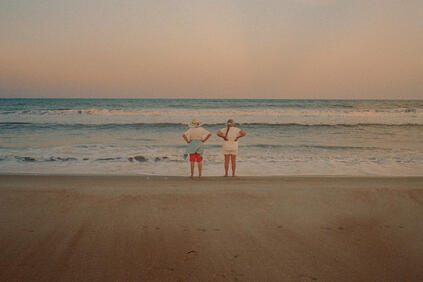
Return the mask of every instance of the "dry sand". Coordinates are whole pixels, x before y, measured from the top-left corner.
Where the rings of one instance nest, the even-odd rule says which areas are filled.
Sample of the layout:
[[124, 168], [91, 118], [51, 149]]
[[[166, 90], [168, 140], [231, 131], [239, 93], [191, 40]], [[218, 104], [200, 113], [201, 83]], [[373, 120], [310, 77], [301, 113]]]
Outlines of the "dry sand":
[[207, 178], [193, 181], [187, 178], [134, 176], [59, 176], [1, 175], [0, 180], [0, 281], [137, 281], [387, 281], [423, 281], [423, 178], [287, 177], [239, 178]]

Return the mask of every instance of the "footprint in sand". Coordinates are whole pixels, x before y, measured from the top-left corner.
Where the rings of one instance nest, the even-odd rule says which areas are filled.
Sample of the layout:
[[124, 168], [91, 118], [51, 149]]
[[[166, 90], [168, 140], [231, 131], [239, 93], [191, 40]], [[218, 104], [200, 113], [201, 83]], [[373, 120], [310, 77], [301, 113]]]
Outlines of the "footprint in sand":
[[308, 275], [300, 275], [300, 278], [307, 278], [313, 281], [316, 281], [317, 279], [318, 278]]
[[185, 253], [187, 256], [183, 259], [186, 261], [190, 260], [195, 259], [198, 255], [197, 251], [193, 250], [191, 250]]

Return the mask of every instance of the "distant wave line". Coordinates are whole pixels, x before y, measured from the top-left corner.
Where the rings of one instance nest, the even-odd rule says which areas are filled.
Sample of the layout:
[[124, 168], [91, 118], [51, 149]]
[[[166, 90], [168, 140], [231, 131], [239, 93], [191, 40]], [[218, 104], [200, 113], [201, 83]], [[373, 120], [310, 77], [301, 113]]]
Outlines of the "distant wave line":
[[67, 114], [106, 115], [136, 115], [153, 116], [166, 114], [181, 115], [194, 112], [201, 115], [226, 112], [229, 108], [237, 114], [263, 114], [282, 115], [292, 113], [306, 114], [307, 113], [314, 114], [339, 113], [348, 115], [355, 114], [396, 114], [401, 113], [412, 114], [423, 113], [423, 107], [418, 106], [410, 107], [378, 108], [369, 108], [351, 107], [347, 105], [338, 106], [328, 105], [321, 107], [294, 107], [296, 106], [285, 107], [254, 105], [250, 107], [238, 107], [234, 106], [230, 107], [193, 107], [192, 105], [177, 107], [170, 105], [165, 107], [127, 108], [118, 108], [114, 109], [102, 108], [87, 108], [75, 109], [69, 108], [47, 109], [8, 109], [0, 110], [0, 115], [19, 115], [23, 114], [36, 115], [63, 115]]
[[[0, 128], [10, 129], [22, 127], [43, 128], [73, 128], [77, 129], [88, 128], [106, 129], [115, 128], [135, 128], [158, 127], [187, 127], [189, 124], [177, 122], [141, 123], [101, 123], [97, 124], [93, 123], [42, 123], [20, 122], [0, 122]], [[251, 127], [263, 126], [268, 127], [423, 127], [423, 120], [422, 123], [397, 123], [399, 124], [391, 123], [333, 123], [335, 124], [327, 123], [284, 123], [250, 122], [243, 122], [237, 123], [238, 126]], [[201, 125], [204, 127], [225, 126], [225, 123], [205, 123]]]

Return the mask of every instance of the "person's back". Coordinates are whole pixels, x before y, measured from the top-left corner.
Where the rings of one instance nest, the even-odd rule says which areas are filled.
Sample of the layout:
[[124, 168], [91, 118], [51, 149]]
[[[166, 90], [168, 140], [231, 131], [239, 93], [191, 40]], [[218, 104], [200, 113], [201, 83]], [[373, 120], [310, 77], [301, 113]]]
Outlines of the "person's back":
[[[225, 135], [227, 140], [224, 140], [223, 145], [223, 150], [226, 152], [233, 153], [231, 154], [236, 154], [238, 150], [238, 143], [239, 142], [235, 141], [240, 134], [241, 129], [240, 129], [236, 127], [232, 127], [228, 128], [224, 128], [219, 131], [221, 131], [223, 135]], [[227, 130], [229, 132], [226, 134]]]
[[203, 140], [210, 132], [201, 127], [193, 127], [184, 133], [187, 137], [189, 141], [196, 140]]

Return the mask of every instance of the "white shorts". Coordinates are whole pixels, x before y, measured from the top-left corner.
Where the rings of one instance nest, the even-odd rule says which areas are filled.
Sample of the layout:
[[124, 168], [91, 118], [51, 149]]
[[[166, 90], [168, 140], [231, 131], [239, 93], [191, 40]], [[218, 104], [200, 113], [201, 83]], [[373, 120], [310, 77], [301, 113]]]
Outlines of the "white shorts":
[[223, 144], [223, 151], [225, 155], [231, 154], [233, 155], [237, 155], [238, 151], [238, 144], [237, 142], [225, 141]]
[[237, 155], [238, 151], [239, 150], [224, 150], [224, 154], [227, 155]]

